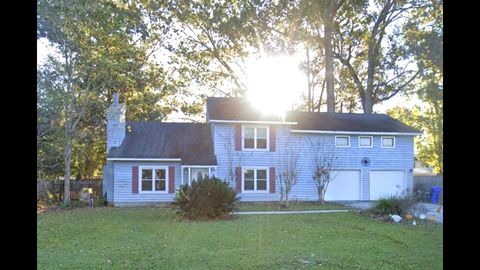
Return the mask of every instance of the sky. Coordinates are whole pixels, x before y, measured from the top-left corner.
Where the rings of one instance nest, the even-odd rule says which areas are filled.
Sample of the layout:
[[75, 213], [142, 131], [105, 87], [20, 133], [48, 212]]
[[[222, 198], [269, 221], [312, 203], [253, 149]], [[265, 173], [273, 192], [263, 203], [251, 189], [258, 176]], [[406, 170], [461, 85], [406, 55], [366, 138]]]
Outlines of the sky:
[[40, 38], [42, 39], [37, 39], [37, 66], [44, 62], [49, 51], [48, 44], [48, 40], [44, 39], [46, 38]]

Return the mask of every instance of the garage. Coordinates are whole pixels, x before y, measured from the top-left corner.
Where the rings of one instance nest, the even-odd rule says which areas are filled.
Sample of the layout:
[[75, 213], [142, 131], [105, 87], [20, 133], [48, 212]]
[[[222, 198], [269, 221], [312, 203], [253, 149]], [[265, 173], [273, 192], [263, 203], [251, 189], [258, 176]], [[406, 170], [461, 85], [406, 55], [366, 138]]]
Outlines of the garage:
[[331, 177], [334, 179], [329, 183], [325, 197], [325, 201], [348, 200], [360, 200], [360, 170], [331, 170]]
[[400, 194], [402, 192], [406, 189], [405, 171], [401, 170], [371, 170], [370, 173], [370, 200], [377, 200], [382, 197], [388, 195]]

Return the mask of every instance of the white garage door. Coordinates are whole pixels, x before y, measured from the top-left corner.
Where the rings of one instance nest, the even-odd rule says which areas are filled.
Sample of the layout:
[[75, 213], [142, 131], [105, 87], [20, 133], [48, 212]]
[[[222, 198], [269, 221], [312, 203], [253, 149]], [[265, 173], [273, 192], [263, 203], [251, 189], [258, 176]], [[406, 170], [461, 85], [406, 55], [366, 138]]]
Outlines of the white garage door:
[[392, 195], [398, 195], [405, 190], [405, 171], [385, 170], [381, 171], [370, 171], [370, 200], [377, 200], [381, 197]]
[[342, 200], [360, 200], [360, 170], [339, 170], [333, 171], [332, 169], [331, 173], [331, 177], [334, 179], [329, 183], [325, 196], [325, 200], [329, 201]]

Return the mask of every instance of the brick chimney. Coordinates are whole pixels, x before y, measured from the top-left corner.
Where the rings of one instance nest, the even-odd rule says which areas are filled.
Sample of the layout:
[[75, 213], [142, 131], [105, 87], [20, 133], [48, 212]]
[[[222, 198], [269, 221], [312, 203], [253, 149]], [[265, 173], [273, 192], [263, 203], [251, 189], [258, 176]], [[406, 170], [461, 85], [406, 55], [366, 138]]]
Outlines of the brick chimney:
[[124, 139], [126, 132], [125, 111], [126, 105], [119, 103], [119, 96], [118, 92], [113, 94], [113, 102], [107, 111], [107, 155], [112, 147], [117, 147], [121, 145]]

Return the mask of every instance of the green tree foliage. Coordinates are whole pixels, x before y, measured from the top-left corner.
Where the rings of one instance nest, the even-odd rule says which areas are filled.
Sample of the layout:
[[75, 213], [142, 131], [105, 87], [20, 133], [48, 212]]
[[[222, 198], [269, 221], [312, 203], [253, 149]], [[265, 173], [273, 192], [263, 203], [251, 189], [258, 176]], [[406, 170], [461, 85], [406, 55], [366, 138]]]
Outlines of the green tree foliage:
[[[178, 103], [174, 98], [179, 88], [174, 79], [167, 79], [167, 72], [158, 64], [152, 61], [152, 54], [159, 48], [155, 47], [162, 39], [154, 25], [147, 22], [148, 12], [139, 2], [103, 1], [38, 0], [37, 10], [37, 38], [46, 38], [57, 52], [58, 57], [49, 57], [45, 63], [38, 67], [37, 112], [38, 125], [37, 142], [38, 149], [39, 177], [53, 177], [58, 176], [61, 164], [65, 179], [69, 179], [72, 174], [84, 178], [100, 174], [105, 160], [106, 110], [110, 103], [114, 92], [121, 92], [121, 98], [128, 103], [127, 120], [162, 120], [177, 107]], [[191, 108], [184, 106], [186, 110]]]
[[420, 106], [416, 106], [411, 109], [399, 107], [391, 108], [387, 113], [394, 118], [423, 132], [422, 136], [415, 138], [415, 146], [417, 151], [416, 158], [426, 164], [433, 167], [435, 173], [442, 174], [443, 172], [443, 113], [437, 114], [431, 107], [427, 108], [421, 108]]
[[178, 77], [182, 78], [182, 82], [197, 87], [201, 86], [221, 95], [234, 96], [244, 95], [247, 88], [243, 79], [245, 74], [244, 63], [245, 58], [255, 50], [252, 45], [256, 44], [255, 28], [250, 20], [255, 14], [255, 9], [249, 2], [231, 0], [219, 1], [205, 0], [199, 1], [179, 0], [169, 2], [162, 14], [156, 12], [157, 16], [168, 16], [170, 22], [168, 34], [172, 37], [164, 45], [170, 53], [169, 60], [170, 66]]
[[[242, 96], [245, 92], [245, 59], [258, 54], [288, 54], [298, 52], [306, 53], [301, 67], [308, 79], [302, 110], [317, 111], [328, 103], [327, 110], [332, 111], [332, 99], [337, 112], [352, 112], [361, 107], [365, 113], [372, 113], [374, 105], [401, 93], [416, 93], [429, 107], [421, 110], [423, 118], [437, 121], [431, 132], [442, 129], [443, 106], [442, 101], [443, 60], [442, 53], [442, 1], [436, 0], [350, 0], [316, 1], [312, 0], [244, 1], [233, 0], [167, 1], [142, 0], [124, 1], [117, 0], [85, 1], [61, 0], [38, 0], [38, 23], [37, 38], [46, 38], [58, 52], [59, 57], [50, 57], [44, 65], [38, 67], [38, 124], [37, 137], [39, 177], [56, 177], [64, 173], [68, 162], [74, 177], [90, 177], [100, 174], [105, 160], [106, 112], [114, 92], [120, 92], [121, 101], [127, 103], [127, 120], [136, 121], [162, 120], [170, 113], [180, 111], [188, 115], [197, 115], [203, 111], [206, 95]], [[440, 140], [435, 138], [436, 153], [441, 153]]]
[[336, 26], [335, 49], [335, 56], [347, 71], [358, 92], [364, 113], [372, 113], [374, 104], [387, 100], [400, 93], [405, 92], [419, 72], [414, 66], [413, 60], [405, 55], [404, 51], [406, 47], [401, 29], [402, 22], [407, 18], [410, 13], [420, 7], [420, 3], [416, 1], [377, 0], [366, 6], [353, 7], [341, 14]]
[[421, 161], [433, 167], [436, 173], [443, 174], [443, 9], [441, 0], [421, 1], [422, 7], [414, 11], [402, 30], [406, 33], [405, 38], [407, 46], [406, 54], [412, 55], [415, 59], [420, 72], [418, 78], [415, 82], [415, 95], [422, 101], [424, 105], [408, 109], [401, 107], [396, 107], [388, 112], [392, 116], [423, 131], [424, 135], [416, 141], [418, 153], [417, 158]]

